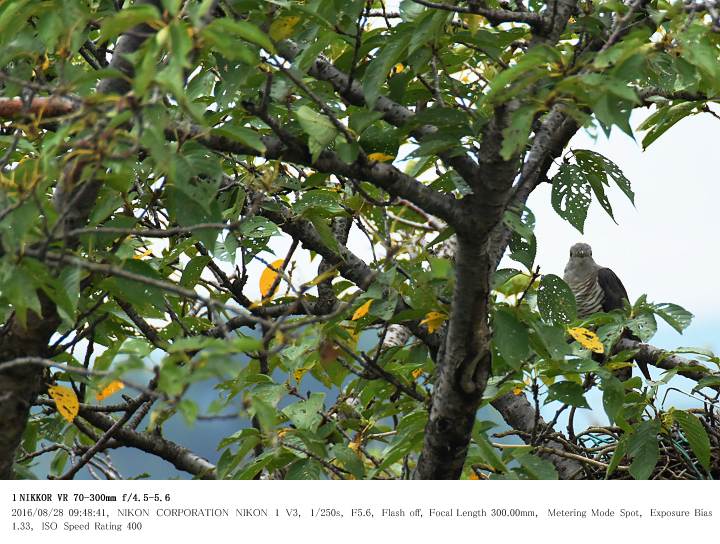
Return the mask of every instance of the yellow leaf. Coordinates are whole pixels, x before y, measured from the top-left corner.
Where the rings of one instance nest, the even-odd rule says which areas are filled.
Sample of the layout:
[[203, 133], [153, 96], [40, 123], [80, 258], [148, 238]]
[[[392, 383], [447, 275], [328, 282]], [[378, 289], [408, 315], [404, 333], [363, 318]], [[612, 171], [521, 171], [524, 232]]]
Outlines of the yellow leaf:
[[473, 471], [470, 474], [468, 479], [471, 480], [480, 480], [479, 476]]
[[515, 396], [520, 396], [523, 392], [524, 388], [519, 386], [515, 386], [512, 391]]
[[395, 73], [402, 73], [404, 70], [404, 65], [401, 63], [399, 63], [395, 65], [394, 69]]
[[447, 315], [443, 313], [433, 311], [427, 313], [424, 320], [419, 323], [422, 325], [426, 325], [430, 333], [432, 333], [439, 329], [446, 320], [447, 319]]
[[133, 259], [138, 260], [140, 260], [145, 257], [152, 254], [152, 249], [148, 249], [143, 252], [138, 254], [133, 255]]
[[57, 409], [64, 419], [71, 423], [77, 415], [79, 410], [79, 403], [75, 392], [70, 388], [63, 386], [48, 386], [48, 392], [52, 399], [55, 401]]
[[115, 380], [110, 383], [105, 387], [98, 393], [96, 395], [96, 400], [100, 401], [112, 395], [118, 391], [124, 388], [124, 384], [119, 380]]
[[348, 447], [352, 450], [357, 453], [360, 448], [362, 440], [362, 434], [358, 433], [353, 440], [348, 445]]
[[365, 316], [368, 312], [373, 301], [372, 299], [366, 302], [355, 311], [351, 319], [354, 321], [360, 319]]
[[419, 368], [414, 370], [413, 370], [411, 374], [413, 378], [413, 379], [417, 380], [423, 373], [423, 370]]
[[593, 352], [601, 354], [604, 353], [604, 347], [597, 334], [585, 328], [579, 327], [569, 328], [568, 333], [585, 348]]
[[259, 282], [259, 287], [262, 297], [265, 298], [272, 297], [275, 293], [270, 291], [278, 275], [276, 270], [280, 270], [284, 262], [284, 259], [278, 259], [265, 268], [262, 273]]
[[375, 152], [368, 155], [368, 159], [369, 159], [373, 161], [382, 162], [392, 161], [395, 157], [391, 155], [380, 152]]
[[293, 373], [293, 375], [295, 379], [298, 384], [301, 382], [302, 378], [304, 375], [308, 370], [307, 368], [298, 368], [300, 369], [296, 369]]
[[270, 26], [269, 31], [269, 35], [273, 40], [278, 41], [285, 39], [292, 35], [294, 28], [300, 20], [300, 16], [286, 16], [275, 20]]

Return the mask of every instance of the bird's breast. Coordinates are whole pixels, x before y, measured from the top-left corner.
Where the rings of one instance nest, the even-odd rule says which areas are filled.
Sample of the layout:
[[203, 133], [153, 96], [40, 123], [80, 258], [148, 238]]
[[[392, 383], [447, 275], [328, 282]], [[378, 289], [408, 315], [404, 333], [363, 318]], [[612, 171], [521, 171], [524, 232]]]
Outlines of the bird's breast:
[[604, 293], [597, 280], [597, 274], [592, 274], [587, 277], [580, 280], [573, 278], [565, 279], [576, 298], [578, 317], [584, 317], [602, 311], [602, 306], [604, 298]]

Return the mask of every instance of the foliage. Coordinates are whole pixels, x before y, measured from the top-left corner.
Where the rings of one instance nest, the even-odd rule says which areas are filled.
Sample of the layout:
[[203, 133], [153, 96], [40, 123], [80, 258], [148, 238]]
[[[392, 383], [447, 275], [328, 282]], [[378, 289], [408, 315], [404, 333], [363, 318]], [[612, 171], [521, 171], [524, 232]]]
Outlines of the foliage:
[[[68, 452], [95, 442], [72, 422], [80, 417], [104, 432], [102, 415], [77, 402], [97, 406], [107, 397], [125, 420], [149, 410], [149, 422], [129, 432], [160, 432], [169, 418], [180, 415], [190, 426], [199, 416], [236, 415], [239, 430], [218, 443], [218, 463], [195, 470], [196, 477], [245, 478], [407, 478], [417, 469], [422, 477], [556, 478], [563, 475], [557, 462], [542, 453], [554, 429], [514, 429], [526, 445], [498, 444], [496, 423], [475, 417], [478, 407], [513, 398], [532, 413], [530, 402], [559, 403], [560, 411], [588, 408], [587, 391], [599, 387], [608, 421], [614, 425], [604, 458], [588, 453], [602, 437], [572, 438], [573, 454], [588, 456], [584, 477], [677, 477], [663, 470], [659, 455], [670, 445], [685, 452], [691, 475], [717, 478], [718, 420], [663, 406], [657, 388], [679, 372], [718, 389], [717, 357], [698, 355], [703, 364], [673, 367], [658, 382], [619, 381], [612, 370], [631, 365], [636, 352], [613, 349], [626, 328], [647, 342], [657, 329], [657, 316], [681, 332], [690, 324], [691, 313], [674, 304], [650, 304], [644, 296], [625, 310], [578, 318], [572, 293], [559, 276], [534, 274], [536, 242], [527, 198], [579, 128], [618, 129], [633, 135], [631, 111], [653, 107], [639, 128], [648, 147], [682, 118], [707, 111], [720, 92], [720, 36], [714, 10], [655, 0], [630, 3], [603, 1], [433, 4], [403, 0], [398, 11], [382, 17], [380, 1], [10, 1], [0, 4], [0, 81], [4, 132], [0, 135], [0, 318], [9, 330], [32, 331], [48, 371], [16, 456], [16, 472], [29, 476], [38, 448], [60, 443], [51, 473], [67, 471]], [[631, 183], [611, 159], [591, 150], [568, 149], [552, 181], [552, 200], [548, 205], [582, 233], [589, 206], [594, 199], [612, 217], [608, 185], [616, 184], [632, 202]], [[467, 454], [460, 470], [422, 472], [418, 458], [433, 466], [429, 409], [447, 401], [434, 393], [453, 367], [473, 361], [488, 372], [467, 389]], [[499, 269], [494, 257], [473, 249], [473, 241], [502, 240], [519, 269]], [[209, 407], [199, 406], [189, 391], [191, 384], [216, 382], [217, 395]], [[10, 348], [22, 335], [8, 333], [0, 343], [0, 361], [26, 354]], [[347, 232], [364, 237], [373, 254], [353, 254]], [[707, 388], [693, 393], [705, 399], [706, 415], [718, 409]], [[469, 258], [442, 251], [456, 239]], [[289, 252], [276, 252], [280, 238], [291, 241]], [[318, 270], [299, 281], [299, 267]], [[132, 50], [118, 54], [123, 39]]]

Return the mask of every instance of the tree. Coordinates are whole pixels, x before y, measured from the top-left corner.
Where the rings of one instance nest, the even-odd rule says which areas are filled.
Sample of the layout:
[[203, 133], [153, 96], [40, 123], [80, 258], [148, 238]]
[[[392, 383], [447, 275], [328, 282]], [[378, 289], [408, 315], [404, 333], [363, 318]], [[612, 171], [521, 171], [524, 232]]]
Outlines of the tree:
[[[717, 2], [609, 1], [504, 2], [403, 0], [396, 9], [373, 0], [268, 3], [257, 0], [109, 2], [12, 0], [0, 5], [2, 156], [0, 297], [0, 477], [30, 477], [36, 457], [54, 451], [54, 476], [72, 479], [85, 465], [106, 472], [96, 455], [124, 445], [156, 455], [198, 478], [604, 478], [717, 478], [720, 452], [718, 357], [697, 349], [690, 360], [647, 344], [659, 318], [682, 331], [692, 316], [678, 305], [649, 303], [644, 296], [625, 309], [578, 319], [572, 294], [559, 276], [539, 274], [533, 263], [536, 245], [527, 197], [542, 183], [552, 183], [552, 207], [581, 232], [593, 197], [612, 215], [605, 188], [614, 183], [632, 200], [632, 186], [612, 160], [591, 150], [566, 149], [573, 134], [588, 125], [633, 134], [629, 116], [635, 108], [652, 108], [641, 128], [645, 147], [686, 116], [712, 112], [720, 87], [720, 25]], [[240, 430], [222, 441], [217, 465], [162, 437], [163, 423], [177, 413], [194, 422], [199, 407], [188, 393], [190, 384], [219, 379], [214, 414], [236, 405]], [[678, 373], [698, 382], [692, 394], [703, 401], [703, 410], [659, 409], [656, 384], [634, 377], [621, 383], [612, 371], [636, 360], [665, 369], [664, 382]], [[571, 418], [592, 388], [600, 388], [610, 426], [575, 432]], [[527, 447], [495, 447], [489, 422], [477, 418], [478, 407], [493, 405]], [[299, 283], [292, 275], [303, 251], [313, 255], [314, 280]], [[350, 231], [365, 235], [373, 257], [351, 251]], [[539, 416], [543, 400], [561, 402], [550, 422]], [[291, 241], [289, 252], [272, 256], [271, 243], [280, 236]], [[564, 411], [572, 413], [567, 435], [554, 427]], [[249, 277], [247, 265], [264, 262], [262, 277]], [[643, 341], [619, 339], [628, 328]], [[517, 268], [499, 268], [506, 253]], [[259, 280], [262, 298], [247, 295]]]

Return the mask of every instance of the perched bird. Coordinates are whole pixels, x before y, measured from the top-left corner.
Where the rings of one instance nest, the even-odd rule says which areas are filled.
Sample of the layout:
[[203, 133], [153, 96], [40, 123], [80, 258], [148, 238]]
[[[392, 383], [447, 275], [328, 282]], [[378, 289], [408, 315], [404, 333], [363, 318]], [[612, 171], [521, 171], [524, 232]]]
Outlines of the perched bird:
[[[620, 279], [611, 269], [599, 265], [593, 260], [591, 247], [584, 243], [576, 243], [570, 249], [570, 257], [564, 272], [564, 279], [572, 291], [576, 299], [578, 314], [582, 318], [598, 312], [607, 312], [617, 309], [623, 308], [624, 301], [630, 301], [627, 292]], [[616, 376], [624, 381], [632, 376], [631, 368], [627, 368], [617, 372]], [[650, 381], [651, 378], [645, 363], [638, 362], [639, 367], [645, 377]], [[623, 337], [635, 340], [640, 340], [627, 329], [623, 332]]]

